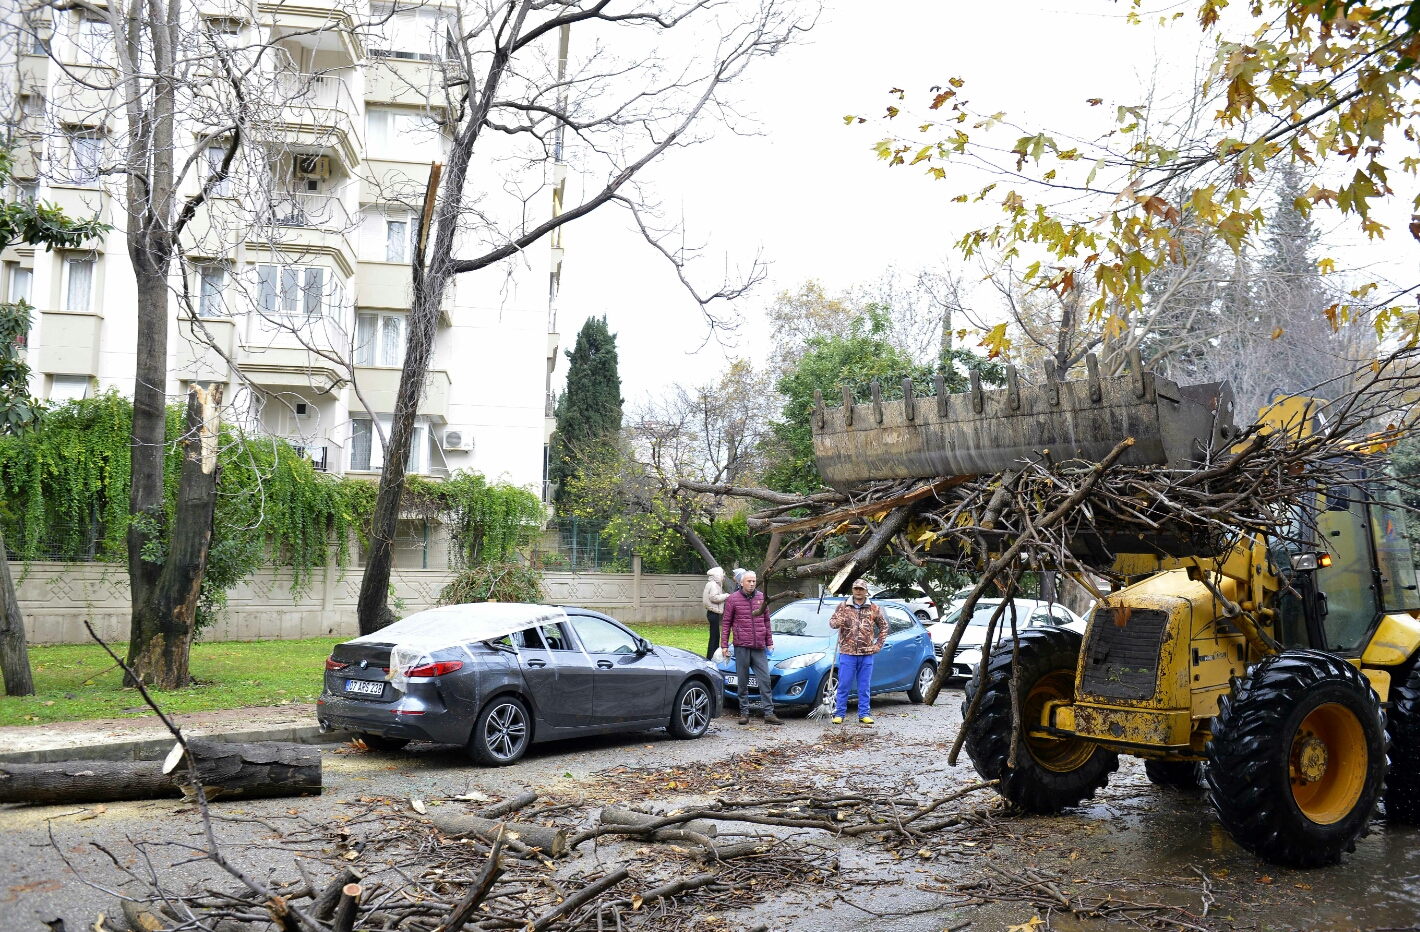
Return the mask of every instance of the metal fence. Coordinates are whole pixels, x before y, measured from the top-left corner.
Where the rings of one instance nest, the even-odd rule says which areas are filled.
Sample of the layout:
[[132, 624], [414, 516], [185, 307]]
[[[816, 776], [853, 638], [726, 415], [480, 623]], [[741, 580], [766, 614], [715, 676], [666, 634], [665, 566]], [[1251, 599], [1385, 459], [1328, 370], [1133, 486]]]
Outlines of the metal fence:
[[[546, 542], [535, 550], [534, 557], [539, 566], [548, 571], [589, 572], [631, 572], [634, 551], [627, 545], [618, 546], [609, 541], [604, 534], [605, 522], [588, 521], [574, 517], [557, 518], [553, 524], [555, 544], [548, 546]], [[690, 552], [670, 561], [666, 566], [644, 567], [645, 572], [674, 573], [699, 573], [705, 570], [703, 563], [694, 553]]]
[[6, 557], [10, 560], [31, 560], [66, 562], [92, 562], [100, 559], [98, 551], [103, 532], [99, 522], [70, 523], [50, 521], [45, 523], [36, 541], [29, 540], [23, 525], [16, 521], [4, 521], [4, 530]]

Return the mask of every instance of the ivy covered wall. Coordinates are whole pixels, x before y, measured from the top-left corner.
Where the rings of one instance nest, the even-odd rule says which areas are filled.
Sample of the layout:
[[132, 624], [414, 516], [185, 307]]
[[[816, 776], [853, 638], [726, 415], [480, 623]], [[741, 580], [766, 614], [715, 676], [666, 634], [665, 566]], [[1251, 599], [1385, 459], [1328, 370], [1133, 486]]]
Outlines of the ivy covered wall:
[[[0, 437], [0, 522], [13, 557], [25, 560], [125, 562], [127, 549], [131, 401], [112, 391], [100, 396], [47, 409], [37, 430], [20, 437]], [[296, 593], [307, 589], [313, 572], [325, 566], [333, 543], [355, 536], [363, 541], [378, 489], [372, 481], [321, 474], [285, 440], [228, 429], [222, 431], [218, 496], [210, 557], [199, 612], [199, 627], [210, 622], [231, 588], [264, 565], [275, 563], [290, 569]], [[504, 483], [490, 483], [475, 473], [460, 473], [441, 483], [409, 476], [403, 506], [407, 515], [439, 520], [449, 528], [452, 563], [469, 567], [506, 561], [529, 544], [546, 518], [536, 494]], [[169, 517], [173, 511], [180, 467], [181, 405], [172, 405], [168, 412], [166, 480]], [[337, 546], [334, 559], [344, 568], [350, 558], [346, 547]], [[144, 556], [159, 562], [165, 557], [160, 544]]]

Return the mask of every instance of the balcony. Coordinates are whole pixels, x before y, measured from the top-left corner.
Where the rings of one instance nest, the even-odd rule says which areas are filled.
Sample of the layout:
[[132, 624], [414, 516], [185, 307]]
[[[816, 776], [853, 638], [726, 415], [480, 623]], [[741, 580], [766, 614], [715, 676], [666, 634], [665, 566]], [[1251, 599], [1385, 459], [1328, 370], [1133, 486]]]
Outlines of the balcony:
[[229, 318], [209, 318], [196, 323], [183, 318], [178, 321], [178, 339], [175, 355], [175, 373], [179, 379], [186, 381], [206, 381], [225, 382], [231, 379], [231, 368], [226, 359], [231, 358], [236, 346], [235, 336], [236, 324]]
[[93, 312], [45, 310], [40, 313], [40, 344], [38, 356], [38, 370], [43, 373], [97, 376], [102, 316]]
[[289, 256], [331, 254], [337, 257], [346, 276], [353, 275], [358, 254], [353, 236], [359, 224], [346, 209], [339, 193], [330, 194], [293, 192], [279, 192], [271, 195], [258, 214], [258, 224], [248, 234], [248, 240], [269, 244]]
[[277, 142], [286, 147], [327, 151], [334, 155], [347, 175], [354, 175], [363, 155], [363, 137], [355, 122], [363, 108], [357, 104], [344, 80], [332, 74], [310, 74], [284, 71], [275, 74], [274, 101], [281, 106], [280, 118], [273, 125]]
[[438, 105], [443, 98], [443, 91], [450, 81], [462, 80], [462, 68], [457, 60], [438, 61], [427, 55], [420, 55], [384, 49], [370, 49], [371, 60], [366, 71], [365, 99], [367, 103], [421, 106]]
[[[359, 308], [409, 310], [411, 301], [411, 270], [409, 264], [361, 261], [357, 269], [355, 277], [356, 291], [356, 303]], [[452, 326], [451, 314], [456, 292], [452, 281], [445, 290], [444, 301], [441, 311], [440, 324], [444, 326]]]
[[[361, 393], [373, 411], [380, 413], [393, 412], [402, 370], [392, 367], [356, 367], [355, 378]], [[447, 422], [451, 378], [446, 370], [431, 370], [428, 374], [423, 397], [416, 413], [439, 421]], [[356, 404], [352, 397], [352, 407]]]
[[[279, 326], [252, 310], [245, 321], [247, 334], [234, 356], [243, 373], [253, 384], [270, 389], [313, 391], [318, 394], [335, 390], [344, 384], [346, 377], [343, 369], [307, 347], [332, 350], [337, 357], [343, 356], [349, 340], [343, 328], [330, 317], [307, 320], [292, 316]], [[299, 333], [289, 332], [284, 326], [299, 328]]]

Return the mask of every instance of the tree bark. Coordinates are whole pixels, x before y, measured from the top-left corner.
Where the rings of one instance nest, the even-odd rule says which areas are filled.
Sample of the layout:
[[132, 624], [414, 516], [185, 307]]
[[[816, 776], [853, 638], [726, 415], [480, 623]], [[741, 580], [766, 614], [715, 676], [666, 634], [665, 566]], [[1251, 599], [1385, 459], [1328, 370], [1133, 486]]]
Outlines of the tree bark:
[[23, 617], [20, 611], [8, 563], [3, 536], [0, 534], [0, 672], [3, 676], [6, 695], [13, 696], [33, 695], [35, 691], [28, 656]]
[[195, 626], [197, 605], [210, 547], [216, 499], [218, 448], [222, 386], [194, 384], [189, 390], [183, 458], [169, 551], [154, 583], [146, 589], [147, 598], [135, 607], [128, 663], [140, 681], [163, 688], [179, 688], [189, 684], [189, 649]]
[[[186, 764], [181, 762], [170, 774], [163, 774], [164, 761], [71, 761], [54, 763], [0, 765], [0, 803], [59, 804], [181, 797], [190, 778]], [[322, 784], [320, 749], [306, 745], [268, 743], [236, 744], [188, 740], [188, 748], [196, 759], [207, 798], [258, 798], [320, 795]]]
[[478, 816], [439, 812], [430, 814], [431, 821], [437, 829], [447, 835], [464, 834], [475, 834], [491, 842], [497, 837], [500, 826], [505, 824], [509, 839], [515, 835], [520, 842], [531, 847], [540, 848], [546, 857], [560, 857], [568, 851], [566, 832], [560, 829], [529, 823], [506, 822], [483, 818]]
[[681, 535], [692, 547], [706, 564], [708, 569], [721, 566], [703, 540], [688, 521], [682, 521], [677, 526], [677, 530]]

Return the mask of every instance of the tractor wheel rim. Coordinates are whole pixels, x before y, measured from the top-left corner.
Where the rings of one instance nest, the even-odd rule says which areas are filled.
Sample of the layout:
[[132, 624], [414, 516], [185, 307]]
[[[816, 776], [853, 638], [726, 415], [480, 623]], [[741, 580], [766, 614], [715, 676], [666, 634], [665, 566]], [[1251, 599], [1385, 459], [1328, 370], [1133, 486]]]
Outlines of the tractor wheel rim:
[[1312, 710], [1304, 719], [1293, 736], [1288, 764], [1290, 785], [1293, 798], [1303, 815], [1316, 824], [1333, 824], [1342, 820], [1354, 810], [1363, 795], [1369, 764], [1369, 753], [1362, 723], [1352, 710], [1338, 703], [1326, 703]]
[[703, 729], [709, 722], [709, 698], [705, 690], [698, 686], [694, 686], [687, 690], [682, 699], [679, 711], [682, 725], [689, 732], [696, 733]]
[[1095, 748], [1093, 744], [1077, 736], [1059, 737], [1031, 732], [1039, 725], [1047, 701], [1072, 701], [1074, 693], [1074, 671], [1061, 669], [1046, 674], [1032, 685], [1024, 701], [1022, 711], [1022, 727], [1026, 731], [1024, 744], [1031, 755], [1042, 767], [1053, 772], [1068, 773], [1084, 765], [1093, 755]]

